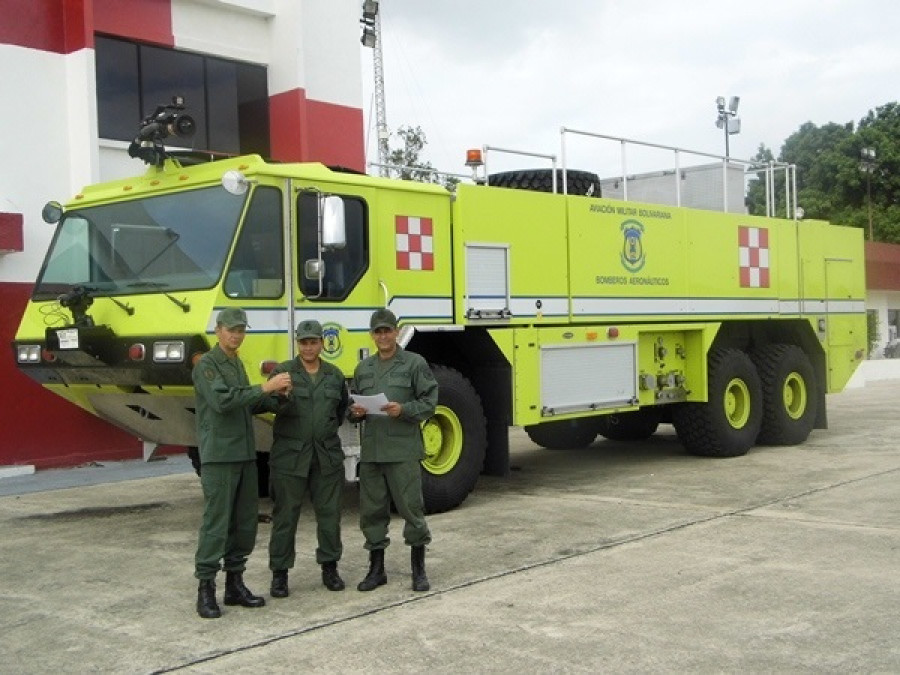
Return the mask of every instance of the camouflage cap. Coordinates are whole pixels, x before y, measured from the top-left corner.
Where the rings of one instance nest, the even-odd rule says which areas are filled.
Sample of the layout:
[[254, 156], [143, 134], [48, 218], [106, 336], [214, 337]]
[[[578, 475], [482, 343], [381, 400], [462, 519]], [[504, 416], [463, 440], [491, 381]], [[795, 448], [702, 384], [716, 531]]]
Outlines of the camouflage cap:
[[370, 319], [370, 330], [374, 331], [379, 328], [387, 328], [396, 329], [398, 324], [397, 319], [393, 312], [386, 308], [382, 308], [373, 312]]
[[241, 325], [249, 327], [247, 316], [246, 312], [242, 309], [237, 307], [229, 307], [220, 311], [217, 317], [217, 324], [220, 324], [227, 328], [233, 328]]
[[295, 335], [296, 339], [300, 340], [308, 338], [317, 338], [321, 339], [323, 336], [323, 330], [321, 324], [315, 320], [306, 320], [301, 322], [296, 326]]

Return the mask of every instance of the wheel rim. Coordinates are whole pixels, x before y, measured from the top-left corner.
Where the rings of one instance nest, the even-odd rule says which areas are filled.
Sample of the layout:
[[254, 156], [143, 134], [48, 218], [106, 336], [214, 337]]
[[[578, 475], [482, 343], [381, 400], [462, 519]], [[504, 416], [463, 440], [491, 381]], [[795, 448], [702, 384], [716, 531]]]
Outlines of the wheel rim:
[[791, 372], [784, 381], [783, 392], [783, 402], [785, 411], [791, 419], [797, 420], [802, 417], [807, 407], [807, 389], [804, 380], [800, 374], [796, 372]]
[[725, 390], [724, 397], [724, 410], [729, 424], [735, 429], [742, 429], [747, 423], [750, 416], [750, 394], [748, 386], [742, 379], [734, 378], [728, 384]]
[[429, 473], [437, 475], [444, 474], [452, 470], [457, 464], [462, 454], [463, 442], [462, 426], [457, 415], [449, 407], [438, 405], [435, 414], [422, 425], [423, 440], [425, 448], [425, 455], [422, 465]]

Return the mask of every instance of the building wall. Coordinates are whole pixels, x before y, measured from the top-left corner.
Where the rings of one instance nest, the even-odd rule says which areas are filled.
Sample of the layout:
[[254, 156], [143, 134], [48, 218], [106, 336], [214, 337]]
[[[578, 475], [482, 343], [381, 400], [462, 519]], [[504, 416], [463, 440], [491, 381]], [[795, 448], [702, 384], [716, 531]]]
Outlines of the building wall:
[[9, 346], [54, 230], [40, 218], [42, 205], [52, 198], [63, 202], [89, 183], [143, 172], [143, 166], [127, 156], [127, 143], [98, 138], [94, 37], [96, 33], [258, 64], [267, 66], [270, 105], [271, 158], [286, 161], [318, 161], [364, 170], [362, 95], [359, 36], [360, 2], [351, 0], [0, 0], [0, 99], [6, 112], [0, 138], [4, 161], [0, 171], [0, 245], [20, 249], [0, 254], [0, 343], [7, 345], [0, 353], [0, 465], [26, 463], [42, 467], [75, 464], [87, 459], [141, 457], [141, 442], [47, 392], [17, 371]]

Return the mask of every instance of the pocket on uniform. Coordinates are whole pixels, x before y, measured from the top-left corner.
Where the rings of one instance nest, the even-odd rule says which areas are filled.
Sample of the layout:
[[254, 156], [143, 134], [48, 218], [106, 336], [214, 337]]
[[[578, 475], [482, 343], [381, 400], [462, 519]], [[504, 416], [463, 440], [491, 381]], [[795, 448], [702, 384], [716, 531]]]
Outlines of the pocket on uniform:
[[411, 377], [408, 373], [393, 373], [388, 375], [388, 383], [390, 387], [411, 388], [412, 384]]

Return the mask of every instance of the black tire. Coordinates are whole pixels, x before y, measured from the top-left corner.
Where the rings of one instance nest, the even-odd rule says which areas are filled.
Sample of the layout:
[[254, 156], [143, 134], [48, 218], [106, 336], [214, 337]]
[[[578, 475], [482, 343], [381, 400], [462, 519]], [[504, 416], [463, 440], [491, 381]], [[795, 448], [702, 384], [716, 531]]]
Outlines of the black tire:
[[756, 368], [748, 355], [738, 349], [719, 349], [709, 353], [708, 401], [704, 403], [684, 403], [673, 408], [673, 422], [679, 438], [689, 452], [698, 455], [714, 457], [731, 457], [743, 455], [754, 445], [761, 426], [763, 408], [762, 387]]
[[645, 440], [655, 433], [660, 422], [657, 410], [650, 408], [634, 411], [600, 416], [597, 420], [598, 433], [605, 438], [617, 441], [630, 441]]
[[761, 428], [756, 444], [767, 445], [795, 445], [805, 441], [814, 427], [818, 400], [814, 369], [807, 355], [798, 346], [785, 344], [772, 344], [755, 351], [751, 356], [755, 364], [761, 380], [763, 397], [763, 411]]
[[191, 462], [193, 468], [198, 477], [201, 475], [201, 465], [199, 452], [199, 448], [196, 446], [188, 446], [187, 449], [187, 455]]
[[[553, 169], [537, 169], [531, 170], [510, 171], [488, 175], [488, 185], [498, 187], [545, 192], [552, 192], [552, 185]], [[600, 178], [592, 172], [567, 170], [566, 175], [566, 193], [572, 195], [587, 195], [600, 198]], [[563, 174], [561, 169], [557, 169], [557, 192], [563, 193]]]
[[525, 432], [534, 443], [548, 449], [574, 449], [587, 447], [594, 441], [597, 435], [596, 420], [592, 418], [580, 418], [568, 420], [552, 421], [524, 427]]
[[439, 386], [438, 406], [435, 415], [423, 424], [422, 429], [426, 455], [422, 463], [422, 488], [426, 513], [437, 513], [447, 511], [461, 504], [474, 488], [483, 467], [487, 443], [486, 423], [480, 398], [471, 383], [456, 370], [435, 364], [432, 369]]

